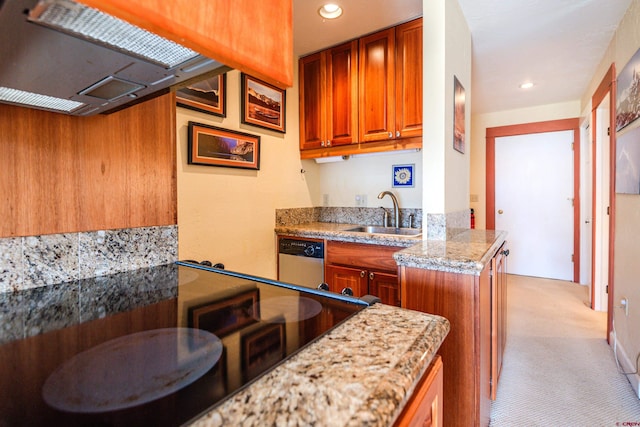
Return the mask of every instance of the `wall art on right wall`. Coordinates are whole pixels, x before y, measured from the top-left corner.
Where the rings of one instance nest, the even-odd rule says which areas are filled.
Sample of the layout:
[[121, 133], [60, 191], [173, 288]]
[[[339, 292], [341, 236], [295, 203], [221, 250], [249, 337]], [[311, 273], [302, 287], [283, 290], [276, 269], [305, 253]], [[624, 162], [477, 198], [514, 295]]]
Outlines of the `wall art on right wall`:
[[619, 131], [633, 122], [640, 116], [640, 48], [628, 62], [619, 74], [617, 78], [616, 103], [616, 131]]
[[616, 146], [616, 173], [615, 192], [626, 194], [640, 194], [640, 127], [634, 128], [617, 137]]
[[453, 143], [454, 149], [464, 154], [465, 150], [465, 90], [455, 75], [454, 78], [454, 132]]

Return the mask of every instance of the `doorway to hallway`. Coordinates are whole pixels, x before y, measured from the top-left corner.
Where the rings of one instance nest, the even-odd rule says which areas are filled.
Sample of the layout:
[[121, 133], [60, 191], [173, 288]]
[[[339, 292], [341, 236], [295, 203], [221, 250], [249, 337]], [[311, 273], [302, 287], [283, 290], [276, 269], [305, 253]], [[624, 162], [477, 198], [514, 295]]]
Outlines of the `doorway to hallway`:
[[[546, 203], [542, 193], [542, 202], [538, 201], [528, 210], [534, 210], [533, 218], [528, 221], [544, 226], [542, 218], [536, 218], [535, 213], [540, 211], [540, 204], [546, 204], [551, 209], [544, 214], [547, 219], [555, 215], [554, 209], [566, 208], [562, 216], [571, 218], [566, 235], [563, 240], [565, 244], [561, 250], [567, 254], [553, 254], [551, 248], [555, 249], [556, 244], [544, 240], [552, 239], [554, 234], [533, 243], [519, 237], [517, 228], [527, 231], [534, 227], [519, 219], [520, 224], [515, 230], [505, 230], [510, 233], [507, 238], [512, 249], [510, 258], [509, 273], [531, 275], [541, 277], [550, 277], [545, 273], [533, 272], [529, 269], [520, 273], [514, 271], [515, 255], [519, 251], [523, 256], [520, 264], [535, 269], [536, 264], [565, 264], [562, 275], [556, 278], [568, 276], [563, 280], [579, 281], [580, 245], [579, 222], [580, 215], [579, 186], [580, 158], [579, 154], [580, 146], [579, 119], [568, 119], [506, 126], [487, 129], [486, 157], [487, 179], [487, 205], [486, 210], [487, 220], [486, 229], [501, 229], [497, 224], [496, 216], [506, 217], [504, 208], [497, 205], [497, 201], [502, 202], [497, 193], [504, 181], [511, 181], [515, 188], [516, 193], [525, 186], [524, 180], [537, 180], [533, 183], [526, 182], [534, 187], [544, 188], [538, 177], [519, 176], [518, 181], [508, 176], [503, 176], [503, 167], [497, 163], [501, 154], [495, 152], [505, 143], [519, 140], [503, 140], [501, 143], [500, 138], [544, 134], [558, 133], [561, 140], [573, 145], [573, 151], [568, 155], [562, 155], [562, 165], [555, 164], [555, 158], [536, 164], [543, 174], [548, 174], [547, 169], [552, 168], [570, 172], [567, 178], [555, 178], [570, 182], [569, 190], [563, 190], [562, 202]], [[546, 261], [535, 260], [530, 255], [532, 249]], [[532, 198], [531, 194], [523, 191], [525, 202]], [[517, 203], [510, 205], [509, 210], [519, 208]], [[514, 248], [512, 242], [519, 245], [521, 249]], [[537, 234], [533, 233], [532, 239], [537, 239]], [[545, 228], [552, 228], [551, 224], [547, 224]], [[535, 141], [531, 147], [535, 151]], [[540, 143], [541, 152], [544, 144]], [[522, 163], [515, 168], [522, 168]], [[558, 154], [547, 154], [552, 157]], [[513, 174], [517, 172], [506, 172]]]

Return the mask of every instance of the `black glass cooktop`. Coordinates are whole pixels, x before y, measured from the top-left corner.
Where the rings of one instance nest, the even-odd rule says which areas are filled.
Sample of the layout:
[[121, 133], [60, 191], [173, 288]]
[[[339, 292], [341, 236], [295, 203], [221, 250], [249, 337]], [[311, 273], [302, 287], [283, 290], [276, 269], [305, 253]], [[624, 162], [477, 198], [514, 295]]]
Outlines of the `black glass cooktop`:
[[368, 305], [363, 301], [241, 274], [187, 263], [163, 266], [0, 295], [0, 312], [3, 328], [0, 334], [0, 425], [128, 426], [133, 425], [173, 426], [187, 423], [251, 382], [350, 316]]

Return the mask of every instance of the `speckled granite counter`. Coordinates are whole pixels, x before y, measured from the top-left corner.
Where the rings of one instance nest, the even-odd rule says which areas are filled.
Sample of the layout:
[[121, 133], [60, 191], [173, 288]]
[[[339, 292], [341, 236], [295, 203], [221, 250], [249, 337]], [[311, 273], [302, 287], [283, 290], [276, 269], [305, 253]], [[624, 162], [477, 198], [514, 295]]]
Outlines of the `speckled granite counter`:
[[351, 426], [390, 426], [401, 411], [422, 373], [426, 370], [449, 330], [449, 322], [442, 317], [378, 304], [367, 308], [261, 378], [249, 387], [236, 394], [193, 424], [198, 427], [233, 425], [251, 426], [280, 425]]
[[401, 246], [406, 248], [394, 254], [394, 258], [399, 266], [405, 266], [442, 271], [478, 275], [496, 251], [506, 239], [507, 232], [488, 230], [464, 230], [448, 240], [422, 240], [422, 237], [395, 236], [345, 231], [358, 225], [352, 224], [312, 222], [310, 223], [275, 227], [275, 232], [280, 235], [284, 235], [390, 246]]
[[507, 232], [488, 230], [467, 230], [446, 241], [433, 241], [426, 240], [394, 254], [394, 258], [399, 266], [404, 266], [457, 273], [479, 275], [483, 269], [506, 239]]
[[349, 232], [348, 229], [358, 227], [360, 224], [329, 223], [323, 222], [312, 222], [310, 223], [291, 225], [283, 225], [275, 227], [275, 232], [280, 235], [285, 235], [309, 238], [323, 239], [348, 242], [394, 246], [408, 247], [422, 241], [422, 236], [403, 236], [365, 233], [361, 232]]

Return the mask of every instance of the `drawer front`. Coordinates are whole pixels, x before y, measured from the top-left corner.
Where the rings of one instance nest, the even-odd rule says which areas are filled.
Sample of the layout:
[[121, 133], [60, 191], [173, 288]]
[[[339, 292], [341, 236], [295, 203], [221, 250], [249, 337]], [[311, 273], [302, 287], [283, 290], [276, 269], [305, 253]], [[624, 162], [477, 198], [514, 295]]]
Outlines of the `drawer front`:
[[328, 264], [336, 264], [376, 270], [379, 271], [397, 272], [397, 264], [393, 258], [393, 254], [404, 248], [400, 247], [373, 245], [345, 242], [327, 241], [326, 248], [326, 257], [325, 262]]

